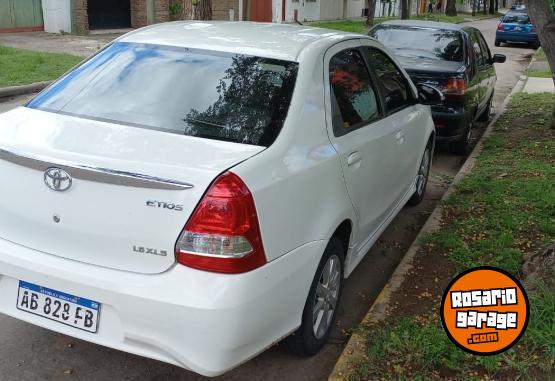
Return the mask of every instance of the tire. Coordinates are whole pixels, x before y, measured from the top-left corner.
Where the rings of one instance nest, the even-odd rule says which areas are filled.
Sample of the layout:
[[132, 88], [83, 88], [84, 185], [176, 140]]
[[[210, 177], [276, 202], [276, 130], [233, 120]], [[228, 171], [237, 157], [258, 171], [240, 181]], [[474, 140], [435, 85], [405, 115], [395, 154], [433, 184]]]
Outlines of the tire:
[[495, 40], [494, 44], [497, 48], [498, 47], [501, 45], [501, 41], [496, 39]]
[[536, 41], [532, 43], [529, 44], [529, 46], [533, 49], [538, 49], [540, 46], [540, 42], [538, 41], [540, 40]]
[[479, 117], [478, 120], [479, 121], [484, 122], [488, 122], [489, 121], [491, 117], [491, 113], [493, 98], [493, 93], [488, 103], [488, 105], [486, 108]]
[[408, 201], [407, 204], [409, 206], [415, 206], [421, 203], [424, 198], [425, 194], [430, 171], [433, 154], [433, 139], [431, 138], [428, 142], [424, 152], [420, 163], [419, 170], [417, 177], [416, 191]]
[[457, 141], [451, 143], [449, 148], [452, 153], [459, 155], [465, 155], [470, 152], [473, 124], [473, 122], [470, 122], [465, 130], [463, 135], [461, 139]]
[[[286, 344], [290, 351], [296, 355], [306, 357], [314, 355], [320, 351], [327, 341], [334, 325], [341, 296], [343, 281], [344, 259], [344, 251], [342, 242], [338, 238], [332, 237], [327, 246], [318, 267], [307, 298], [303, 312], [302, 323], [298, 330], [286, 339]], [[330, 271], [334, 274], [331, 278], [324, 276]], [[322, 306], [317, 310], [321, 313], [316, 313], [315, 309], [318, 305]], [[326, 287], [327, 282], [331, 287]], [[327, 315], [327, 320], [322, 319]], [[333, 304], [333, 310], [329, 309]]]

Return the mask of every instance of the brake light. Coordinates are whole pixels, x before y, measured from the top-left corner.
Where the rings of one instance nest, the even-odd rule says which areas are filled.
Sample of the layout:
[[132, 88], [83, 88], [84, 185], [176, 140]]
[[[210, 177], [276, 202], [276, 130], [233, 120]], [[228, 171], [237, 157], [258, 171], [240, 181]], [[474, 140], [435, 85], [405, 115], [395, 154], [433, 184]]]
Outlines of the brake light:
[[497, 29], [499, 31], [504, 31], [504, 27], [503, 23], [499, 23]]
[[467, 88], [466, 82], [464, 78], [456, 77], [450, 77], [445, 83], [443, 87], [442, 91], [446, 97], [456, 98], [462, 96], [464, 96]]
[[537, 31], [536, 27], [532, 26], [531, 31], [532, 33], [536, 33]]
[[254, 200], [250, 191], [244, 182], [235, 173], [227, 172], [218, 177], [210, 187], [188, 221], [176, 244], [175, 251], [177, 262], [183, 265], [197, 269], [214, 272], [235, 274], [247, 272], [262, 266], [267, 263], [264, 251]]

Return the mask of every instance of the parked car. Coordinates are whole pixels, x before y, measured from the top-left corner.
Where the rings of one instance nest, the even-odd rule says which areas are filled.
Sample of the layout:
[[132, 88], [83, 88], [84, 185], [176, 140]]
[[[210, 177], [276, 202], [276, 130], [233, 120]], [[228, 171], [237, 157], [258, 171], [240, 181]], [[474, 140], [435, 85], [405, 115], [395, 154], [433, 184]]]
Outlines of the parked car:
[[510, 10], [513, 12], [527, 12], [527, 9], [525, 4], [515, 4], [510, 7]]
[[530, 18], [526, 12], [509, 12], [501, 18], [496, 31], [495, 46], [499, 46], [503, 43], [512, 42], [527, 43], [531, 48], [535, 49], [539, 48], [540, 43], [536, 28], [532, 25]]
[[487, 121], [490, 117], [496, 79], [494, 63], [504, 63], [506, 56], [499, 54], [492, 55], [486, 42], [480, 31], [476, 28], [454, 24], [424, 21], [399, 20], [385, 22], [371, 29], [369, 35], [384, 44], [397, 58], [416, 84], [426, 83], [441, 89], [445, 97], [443, 104], [431, 107], [437, 133], [436, 140], [449, 142], [453, 153], [464, 154], [468, 152], [472, 135], [472, 129], [476, 121]]
[[0, 175], [3, 179], [0, 202], [0, 313], [87, 341], [181, 366], [207, 376], [216, 376], [246, 361], [292, 333], [286, 342], [295, 352], [310, 356], [323, 347], [334, 324], [343, 284], [385, 228], [405, 204], [418, 204], [424, 195], [434, 148], [434, 128], [429, 106], [441, 100], [441, 93], [427, 85], [415, 87], [406, 73], [377, 41], [360, 35], [289, 25], [246, 23], [177, 22], [156, 25], [128, 33], [67, 74], [22, 107], [0, 115]]

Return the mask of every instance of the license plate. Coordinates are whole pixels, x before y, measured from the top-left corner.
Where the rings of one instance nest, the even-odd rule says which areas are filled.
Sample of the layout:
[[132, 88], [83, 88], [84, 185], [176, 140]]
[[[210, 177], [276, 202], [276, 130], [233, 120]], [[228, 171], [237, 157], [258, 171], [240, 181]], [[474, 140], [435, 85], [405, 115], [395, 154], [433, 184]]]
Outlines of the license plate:
[[90, 300], [22, 281], [20, 281], [19, 286], [17, 302], [17, 309], [55, 321], [75, 328], [93, 333], [97, 333], [100, 308], [100, 303]]
[[523, 30], [519, 27], [516, 27], [515, 26], [514, 31], [520, 31]]

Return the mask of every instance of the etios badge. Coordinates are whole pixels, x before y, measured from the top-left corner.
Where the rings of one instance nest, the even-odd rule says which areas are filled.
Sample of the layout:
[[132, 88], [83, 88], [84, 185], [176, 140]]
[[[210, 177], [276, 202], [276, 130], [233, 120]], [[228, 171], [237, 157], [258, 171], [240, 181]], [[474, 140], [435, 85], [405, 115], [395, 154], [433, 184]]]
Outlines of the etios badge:
[[71, 187], [72, 183], [72, 179], [70, 175], [65, 171], [59, 168], [50, 168], [45, 171], [44, 176], [44, 181], [47, 186], [51, 189], [55, 191], [66, 191]]

